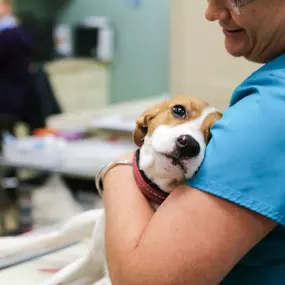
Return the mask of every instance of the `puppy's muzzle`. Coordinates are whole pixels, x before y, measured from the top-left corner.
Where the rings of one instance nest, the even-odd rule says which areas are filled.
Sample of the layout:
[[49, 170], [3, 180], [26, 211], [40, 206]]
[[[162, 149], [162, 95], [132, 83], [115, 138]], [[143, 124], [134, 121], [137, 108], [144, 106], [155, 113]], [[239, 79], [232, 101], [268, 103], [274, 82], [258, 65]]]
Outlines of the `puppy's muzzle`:
[[200, 146], [198, 142], [191, 136], [189, 135], [182, 135], [177, 138], [176, 143], [177, 154], [179, 157], [179, 158], [183, 159], [196, 157], [200, 152]]

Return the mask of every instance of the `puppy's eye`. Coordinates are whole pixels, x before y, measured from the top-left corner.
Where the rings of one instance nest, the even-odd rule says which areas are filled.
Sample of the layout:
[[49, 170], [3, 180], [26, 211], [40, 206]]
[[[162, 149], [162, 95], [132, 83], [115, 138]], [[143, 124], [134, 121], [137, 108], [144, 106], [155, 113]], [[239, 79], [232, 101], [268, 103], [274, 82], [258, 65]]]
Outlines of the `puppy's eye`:
[[186, 110], [184, 106], [180, 105], [176, 105], [172, 107], [172, 114], [177, 117], [180, 118], [185, 118], [186, 116]]

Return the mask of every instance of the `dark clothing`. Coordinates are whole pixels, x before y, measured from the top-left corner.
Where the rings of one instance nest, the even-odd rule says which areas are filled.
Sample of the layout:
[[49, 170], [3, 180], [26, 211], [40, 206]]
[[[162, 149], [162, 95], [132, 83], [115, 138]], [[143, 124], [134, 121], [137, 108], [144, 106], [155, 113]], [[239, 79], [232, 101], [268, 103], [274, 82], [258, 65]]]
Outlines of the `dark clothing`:
[[10, 119], [21, 120], [25, 115], [26, 105], [29, 103], [32, 85], [32, 80], [29, 71], [29, 67], [33, 53], [33, 40], [29, 33], [22, 27], [20, 26], [13, 28], [4, 30], [0, 32], [0, 120], [5, 119]]
[[26, 107], [25, 113], [25, 117], [23, 117], [23, 121], [29, 125], [31, 130], [45, 127], [45, 121], [49, 116], [61, 113], [61, 108], [57, 101], [54, 93], [52, 87], [48, 74], [44, 69], [43, 65], [39, 64], [32, 64], [30, 70], [31, 75], [32, 79], [32, 93], [30, 97], [29, 103]]

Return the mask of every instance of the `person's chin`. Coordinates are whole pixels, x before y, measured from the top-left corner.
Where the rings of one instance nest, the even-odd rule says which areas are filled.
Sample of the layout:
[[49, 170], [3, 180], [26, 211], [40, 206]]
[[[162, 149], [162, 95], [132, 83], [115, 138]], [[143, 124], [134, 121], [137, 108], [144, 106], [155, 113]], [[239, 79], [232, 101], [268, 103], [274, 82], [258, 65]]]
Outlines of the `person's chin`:
[[235, 57], [241, 57], [245, 55], [242, 51], [238, 49], [234, 49], [232, 48], [226, 47], [227, 52], [232, 56]]
[[230, 40], [227, 40], [227, 37], [225, 40], [225, 47], [228, 53], [233, 56], [236, 57], [241, 57], [246, 55], [246, 50], [247, 50], [245, 45], [244, 42], [234, 42]]

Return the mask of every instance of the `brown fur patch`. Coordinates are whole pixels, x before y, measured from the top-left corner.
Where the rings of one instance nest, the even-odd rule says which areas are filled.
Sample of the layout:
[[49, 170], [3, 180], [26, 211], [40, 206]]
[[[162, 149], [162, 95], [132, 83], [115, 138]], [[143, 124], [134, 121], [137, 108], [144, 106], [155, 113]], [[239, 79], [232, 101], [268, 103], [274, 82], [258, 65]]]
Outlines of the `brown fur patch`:
[[200, 129], [201, 131], [204, 135], [206, 144], [210, 141], [211, 136], [210, 135], [210, 130], [213, 125], [217, 120], [221, 119], [222, 115], [223, 114], [219, 112], [216, 112], [212, 113], [207, 116], [202, 124]]

